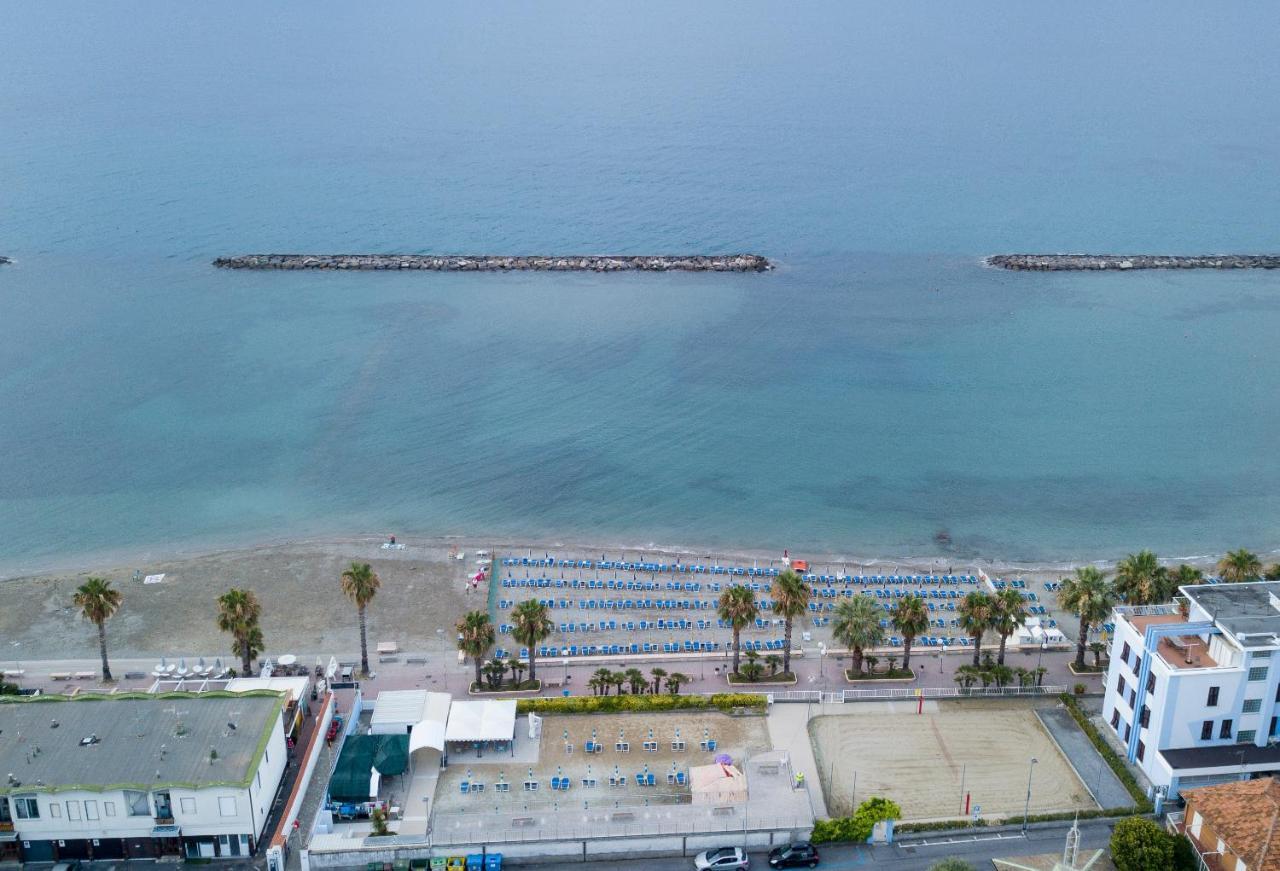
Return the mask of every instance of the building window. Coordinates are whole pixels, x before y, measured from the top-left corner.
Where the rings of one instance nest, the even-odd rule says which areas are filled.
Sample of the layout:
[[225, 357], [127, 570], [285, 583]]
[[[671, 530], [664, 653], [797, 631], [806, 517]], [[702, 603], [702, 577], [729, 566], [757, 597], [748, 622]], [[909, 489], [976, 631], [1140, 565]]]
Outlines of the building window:
[[221, 816], [227, 817], [236, 815], [236, 802], [234, 796], [220, 796], [218, 800], [219, 811]]
[[192, 797], [180, 797], [180, 806], [181, 812], [185, 815], [192, 815], [196, 814], [196, 800]]
[[1272, 655], [1272, 651], [1268, 650], [1264, 650], [1262, 651], [1255, 651], [1252, 655], [1252, 659], [1257, 660], [1270, 659]]
[[99, 820], [99, 815], [97, 801], [93, 800], [87, 800], [84, 802], [85, 808], [85, 816], [86, 820]]
[[1130, 644], [1126, 641], [1123, 645], [1122, 650], [1121, 657], [1120, 657], [1123, 661], [1127, 662], [1129, 658], [1131, 650]]
[[1111, 722], [1112, 727], [1118, 731], [1118, 728], [1120, 716], [1118, 709], [1113, 709], [1113, 714], [1110, 722]]
[[1267, 679], [1268, 671], [1268, 666], [1260, 666], [1258, 667], [1252, 667], [1249, 669], [1247, 677], [1248, 681], [1263, 681]]
[[124, 792], [125, 801], [128, 809], [128, 816], [151, 816], [150, 806], [147, 793], [142, 791], [126, 790]]
[[1242, 712], [1245, 713], [1260, 713], [1261, 699], [1246, 699], [1243, 703]]
[[1128, 703], [1130, 708], [1136, 708], [1136, 691], [1130, 690], [1128, 698]]
[[1146, 685], [1146, 691], [1149, 695], [1155, 693], [1155, 678], [1153, 673], [1149, 673]]
[[1209, 707], [1213, 707], [1217, 706], [1219, 697], [1219, 687], [1215, 686], [1209, 688], [1207, 701], [1206, 705]]
[[1125, 735], [1124, 739], [1126, 743], [1129, 741], [1131, 734], [1131, 725], [1126, 724], [1125, 729]]
[[1138, 743], [1136, 757], [1138, 761], [1142, 761], [1144, 759], [1145, 751], [1145, 744], [1140, 740]]
[[1143, 728], [1149, 726], [1149, 718], [1150, 710], [1148, 706], [1144, 705], [1141, 710], [1140, 717], [1140, 724]]
[[20, 819], [38, 819], [40, 816], [39, 809], [35, 795], [29, 795], [27, 796], [17, 796], [13, 797], [13, 802], [17, 817]]
[[1219, 733], [1219, 738], [1224, 739], [1228, 739], [1232, 737], [1232, 729], [1233, 721], [1230, 719], [1226, 719], [1222, 721]]
[[106, 817], [115, 817], [115, 806], [114, 802], [103, 802], [103, 809]]
[[62, 808], [60, 803], [55, 801], [50, 801], [48, 807], [50, 818], [61, 818], [62, 814]]
[[1252, 743], [1254, 742], [1256, 735], [1256, 730], [1242, 730], [1236, 734], [1236, 742], [1241, 744]]
[[81, 820], [81, 806], [79, 801], [67, 801], [66, 804], [68, 820], [77, 821]]
[[1118, 680], [1117, 689], [1117, 693], [1123, 698], [1125, 695], [1126, 683], [1125, 679], [1122, 674]]
[[1275, 737], [1277, 733], [1277, 726], [1278, 718], [1275, 716], [1273, 716], [1270, 721], [1269, 732], [1269, 737]]
[[0, 823], [11, 823], [12, 821], [9, 804], [7, 797], [0, 796]]
[[1203, 722], [1200, 736], [1201, 740], [1211, 740], [1213, 736], [1213, 720], [1205, 720]]

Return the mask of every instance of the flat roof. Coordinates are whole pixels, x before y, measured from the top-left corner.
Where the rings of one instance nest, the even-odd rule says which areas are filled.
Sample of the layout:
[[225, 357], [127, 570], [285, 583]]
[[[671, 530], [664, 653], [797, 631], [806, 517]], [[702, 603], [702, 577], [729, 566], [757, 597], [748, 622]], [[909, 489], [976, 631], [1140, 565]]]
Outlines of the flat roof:
[[451, 703], [446, 731], [446, 742], [487, 741], [510, 741], [515, 737], [516, 699], [488, 699], [457, 701]]
[[1160, 753], [1173, 770], [1210, 768], [1224, 768], [1268, 764], [1280, 766], [1280, 746], [1269, 745], [1264, 747], [1244, 743], [1190, 748], [1161, 750]]
[[[128, 788], [148, 790], [167, 787], [245, 786], [250, 782], [285, 701], [282, 693], [261, 691], [246, 693], [82, 695], [72, 699], [58, 696], [4, 697], [0, 707], [0, 794], [76, 789], [101, 790]], [[7, 780], [11, 772], [17, 785]]]
[[[1273, 603], [1273, 596], [1280, 600], [1280, 581], [1229, 584], [1225, 583], [1189, 586], [1181, 588], [1183, 594], [1206, 613], [1224, 630], [1230, 634], [1245, 647], [1267, 647], [1275, 645], [1280, 634], [1280, 611]], [[1246, 636], [1264, 636], [1251, 639]]]

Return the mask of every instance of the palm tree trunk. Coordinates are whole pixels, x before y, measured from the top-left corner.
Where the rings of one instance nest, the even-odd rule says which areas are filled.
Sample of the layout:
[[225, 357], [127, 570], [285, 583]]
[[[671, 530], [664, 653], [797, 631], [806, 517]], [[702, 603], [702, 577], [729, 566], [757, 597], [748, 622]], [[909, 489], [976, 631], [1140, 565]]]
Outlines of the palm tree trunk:
[[361, 665], [362, 673], [367, 677], [369, 673], [369, 666], [367, 654], [366, 627], [366, 617], [365, 608], [362, 604], [358, 609], [361, 651]]
[[1001, 633], [998, 653], [997, 664], [1004, 666], [1006, 646], [1008, 635]]
[[980, 663], [981, 637], [981, 633], [973, 635], [974, 643], [974, 651], [972, 663], [976, 668]]
[[783, 670], [785, 674], [790, 672], [791, 647], [792, 629], [792, 619], [789, 615], [785, 620], [784, 629], [784, 639]]
[[904, 670], [910, 670], [910, 660], [914, 638], [908, 635], [904, 635], [904, 659], [903, 666]]
[[1089, 627], [1089, 621], [1083, 617], [1080, 620], [1075, 666], [1079, 670], [1083, 670], [1087, 636]]
[[740, 629], [736, 627], [733, 630], [733, 643], [734, 647], [733, 662], [733, 672], [736, 676], [739, 672], [740, 638]]
[[247, 629], [245, 634], [240, 636], [239, 641], [242, 666], [242, 676], [252, 676], [250, 652], [247, 636]]
[[482, 686], [482, 661], [481, 657], [473, 656], [473, 661], [475, 669], [475, 673], [476, 677], [475, 682], [478, 689]]
[[98, 631], [102, 669], [102, 678], [104, 682], [109, 682], [113, 680], [110, 670], [107, 654], [105, 630], [105, 626], [102, 621], [97, 624]]
[[535, 651], [532, 643], [529, 647], [529, 665], [530, 681], [532, 682], [536, 680], [535, 662]]

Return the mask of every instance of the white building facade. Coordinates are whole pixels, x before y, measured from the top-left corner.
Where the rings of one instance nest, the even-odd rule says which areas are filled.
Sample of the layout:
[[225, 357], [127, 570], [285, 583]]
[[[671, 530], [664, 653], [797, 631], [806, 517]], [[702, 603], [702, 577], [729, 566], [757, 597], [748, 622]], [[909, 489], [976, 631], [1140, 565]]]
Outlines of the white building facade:
[[0, 854], [26, 862], [116, 859], [148, 859], [171, 855], [193, 858], [243, 858], [251, 856], [263, 834], [287, 764], [282, 694], [266, 693], [236, 700], [220, 694], [171, 694], [146, 700], [88, 700], [40, 705], [37, 713], [16, 702], [0, 705], [0, 779]]
[[1208, 584], [1182, 588], [1181, 604], [1116, 608], [1102, 716], [1126, 746], [1129, 761], [1139, 766], [1158, 792], [1174, 799], [1181, 789], [1280, 772], [1280, 747], [1276, 747], [1280, 692], [1280, 581], [1243, 584]]

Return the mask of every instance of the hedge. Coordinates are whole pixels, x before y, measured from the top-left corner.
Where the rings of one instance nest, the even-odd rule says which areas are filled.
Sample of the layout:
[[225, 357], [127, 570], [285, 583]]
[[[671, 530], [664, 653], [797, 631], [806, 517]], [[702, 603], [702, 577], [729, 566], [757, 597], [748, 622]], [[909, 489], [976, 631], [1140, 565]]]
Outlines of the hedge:
[[[1022, 817], [1019, 813], [999, 819], [958, 820], [912, 823], [895, 824], [895, 833], [914, 833], [969, 829], [1022, 823]], [[1129, 807], [1060, 812], [1028, 815], [1027, 823], [1056, 822], [1071, 820], [1126, 817], [1133, 815], [1133, 809]]]
[[872, 797], [860, 805], [852, 816], [848, 817], [820, 820], [816, 820], [809, 840], [814, 843], [826, 843], [840, 841], [864, 842], [870, 837], [876, 823], [884, 820], [895, 819], [901, 817], [901, 808], [895, 802], [881, 797]]
[[753, 693], [720, 693], [709, 695], [627, 695], [530, 698], [517, 700], [517, 713], [524, 714], [532, 712], [551, 714], [606, 713], [713, 709], [728, 711], [739, 708], [758, 710], [766, 706], [767, 700], [764, 695]]
[[1152, 804], [1123, 760], [1119, 757], [1080, 707], [1076, 699], [1071, 695], [1064, 693], [1059, 697], [1079, 727], [1083, 730], [1097, 750], [1134, 800], [1135, 806], [1131, 812], [1148, 813], [1153, 810]]

